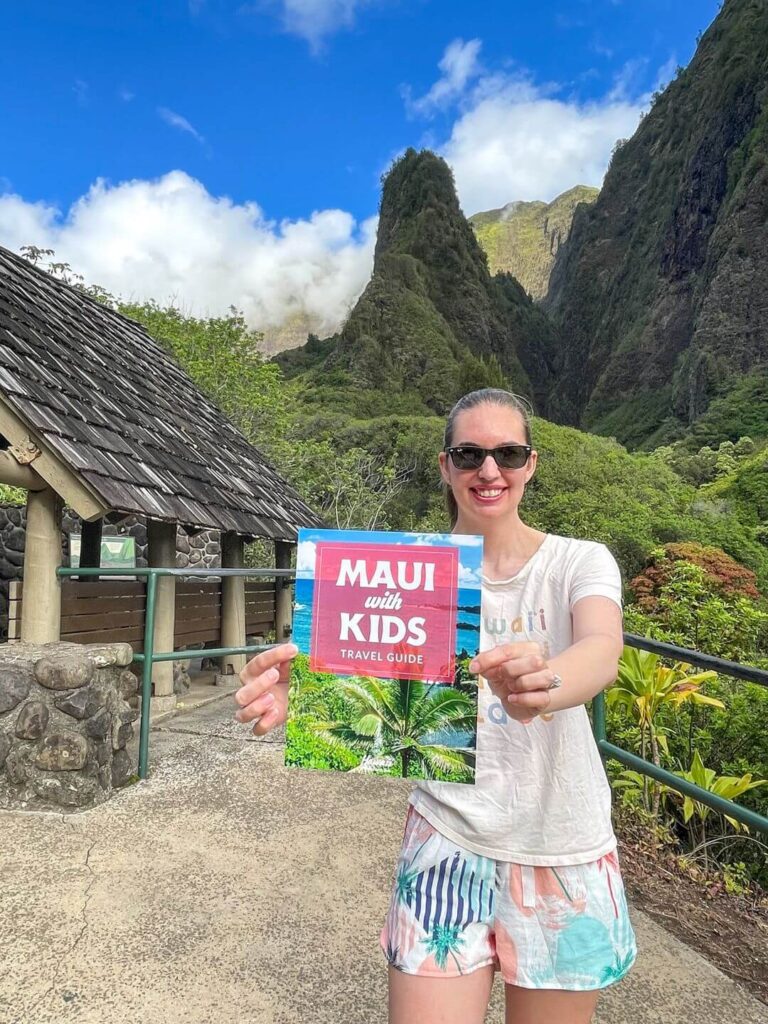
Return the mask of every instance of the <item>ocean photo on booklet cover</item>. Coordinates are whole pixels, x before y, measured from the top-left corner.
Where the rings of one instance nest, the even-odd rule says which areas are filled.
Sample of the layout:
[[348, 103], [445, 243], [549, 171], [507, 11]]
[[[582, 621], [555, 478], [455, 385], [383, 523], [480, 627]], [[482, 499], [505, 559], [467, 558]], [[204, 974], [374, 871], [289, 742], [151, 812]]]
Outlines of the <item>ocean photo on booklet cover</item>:
[[370, 531], [300, 529], [298, 537], [293, 636], [300, 653], [293, 661], [286, 735], [286, 764], [305, 768], [468, 783], [474, 783], [477, 718], [477, 680], [467, 668], [478, 651], [480, 634], [482, 538], [477, 536]]

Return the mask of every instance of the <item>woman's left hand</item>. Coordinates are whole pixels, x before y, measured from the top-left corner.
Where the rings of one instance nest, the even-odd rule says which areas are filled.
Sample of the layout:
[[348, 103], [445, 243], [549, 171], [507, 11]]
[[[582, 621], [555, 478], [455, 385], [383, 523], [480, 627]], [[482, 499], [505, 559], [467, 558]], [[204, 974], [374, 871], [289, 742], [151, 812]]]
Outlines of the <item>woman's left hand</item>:
[[533, 642], [518, 642], [501, 645], [480, 653], [470, 663], [469, 670], [483, 676], [501, 702], [508, 716], [520, 722], [527, 722], [549, 709], [555, 674], [543, 656], [540, 644]]

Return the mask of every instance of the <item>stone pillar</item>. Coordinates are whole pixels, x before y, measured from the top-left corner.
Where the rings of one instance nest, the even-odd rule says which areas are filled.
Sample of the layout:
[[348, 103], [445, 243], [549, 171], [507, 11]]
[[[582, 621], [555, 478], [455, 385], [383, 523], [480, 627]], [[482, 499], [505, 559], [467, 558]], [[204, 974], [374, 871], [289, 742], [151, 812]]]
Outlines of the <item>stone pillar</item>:
[[[275, 607], [276, 641], [282, 643], [290, 638], [292, 626], [292, 606], [290, 581], [286, 578], [277, 578], [275, 582]], [[291, 549], [296, 545], [282, 541], [275, 541], [275, 569], [291, 569]]]
[[[160, 577], [157, 582], [157, 590], [155, 616], [154, 647], [155, 654], [174, 650], [175, 608], [175, 577]], [[174, 568], [176, 564], [176, 524], [162, 521], [147, 519], [148, 542], [147, 563], [149, 567], [163, 567]], [[173, 661], [155, 663], [152, 674], [153, 684], [153, 710], [158, 712], [173, 709], [176, 703], [173, 682]]]
[[29, 643], [47, 643], [56, 642], [60, 639], [61, 617], [61, 582], [56, 572], [62, 561], [61, 531], [62, 519], [62, 501], [50, 487], [40, 491], [29, 491], [27, 496], [26, 539], [23, 574], [21, 625], [21, 641]]
[[[103, 519], [99, 519], [93, 522], [83, 521], [81, 532], [80, 558], [79, 563], [80, 567], [100, 567], [101, 561], [101, 546]], [[95, 579], [95, 577], [82, 577], [86, 579]]]
[[[245, 581], [243, 577], [224, 576], [222, 580], [221, 625], [221, 647], [243, 646], [245, 642]], [[222, 568], [244, 568], [244, 542], [241, 536], [233, 532], [224, 532], [221, 536], [221, 556]], [[246, 659], [244, 654], [222, 656], [220, 660], [220, 672], [224, 675], [238, 674], [245, 667]]]
[[138, 703], [136, 677], [128, 668], [133, 655], [129, 644], [85, 645], [61, 642], [50, 644], [24, 644], [0, 645], [0, 807], [32, 811], [44, 809], [72, 809], [92, 806], [106, 800], [114, 789], [130, 782], [136, 770], [136, 754], [125, 749], [133, 735]]

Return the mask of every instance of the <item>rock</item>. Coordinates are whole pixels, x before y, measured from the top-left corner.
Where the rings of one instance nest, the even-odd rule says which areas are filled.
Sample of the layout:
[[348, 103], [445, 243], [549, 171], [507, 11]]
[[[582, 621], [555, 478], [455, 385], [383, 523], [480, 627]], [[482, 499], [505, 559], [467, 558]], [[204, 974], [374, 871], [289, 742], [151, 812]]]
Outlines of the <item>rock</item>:
[[124, 750], [119, 750], [113, 755], [111, 774], [113, 788], [119, 788], [127, 784], [136, 773], [136, 771], [131, 756]]
[[111, 643], [113, 644], [93, 645], [88, 645], [88, 655], [93, 665], [99, 668], [113, 666], [125, 666], [130, 665], [133, 659], [133, 651], [130, 645], [126, 643]]
[[57, 709], [79, 720], [90, 718], [104, 705], [102, 694], [92, 686], [87, 686], [73, 692], [55, 700], [54, 704]]
[[0, 733], [0, 768], [2, 768], [10, 751], [12, 743], [10, 736], [4, 733]]
[[134, 735], [133, 723], [138, 716], [137, 712], [130, 709], [126, 709], [113, 715], [112, 720], [112, 746], [114, 751], [121, 750]]
[[94, 739], [105, 739], [109, 732], [111, 725], [111, 713], [105, 709], [88, 721], [85, 726], [85, 731], [88, 736]]
[[98, 781], [102, 789], [109, 790], [112, 784], [112, 772], [109, 766], [103, 766], [98, 773]]
[[97, 762], [101, 768], [109, 764], [112, 756], [111, 742], [106, 741], [95, 744]]
[[191, 681], [190, 677], [186, 668], [190, 662], [183, 663], [175, 662], [173, 665], [173, 689], [175, 694], [184, 694], [190, 689]]
[[35, 778], [31, 783], [34, 791], [40, 799], [63, 807], [84, 807], [96, 802], [99, 794], [98, 784], [96, 778], [77, 775], [68, 772], [63, 775], [52, 775]]
[[82, 687], [91, 682], [95, 671], [95, 666], [87, 653], [70, 650], [60, 651], [39, 659], [34, 666], [35, 679], [43, 686], [52, 690], [74, 689]]
[[5, 548], [6, 556], [10, 550], [15, 554], [24, 552], [25, 548], [25, 530], [18, 527], [5, 532], [3, 538], [3, 543]]
[[137, 694], [139, 687], [139, 680], [135, 674], [127, 668], [121, 672], [116, 684], [116, 687], [121, 697], [126, 700]]
[[88, 748], [87, 740], [82, 736], [76, 733], [65, 731], [48, 734], [41, 742], [35, 761], [36, 766], [45, 771], [73, 771], [83, 768], [87, 760]]
[[32, 748], [22, 745], [18, 745], [8, 753], [5, 763], [6, 774], [11, 782], [16, 785], [22, 785], [27, 781], [32, 773], [30, 765], [30, 752]]
[[19, 568], [23, 566], [24, 562], [24, 553], [11, 549], [7, 549], [5, 552], [5, 558], [8, 563], [15, 568]]
[[0, 667], [0, 714], [14, 709], [21, 701], [26, 699], [29, 693], [32, 682], [21, 666]]
[[44, 733], [51, 715], [46, 705], [39, 701], [29, 701], [22, 708], [16, 721], [15, 734], [19, 739], [30, 740], [39, 739]]

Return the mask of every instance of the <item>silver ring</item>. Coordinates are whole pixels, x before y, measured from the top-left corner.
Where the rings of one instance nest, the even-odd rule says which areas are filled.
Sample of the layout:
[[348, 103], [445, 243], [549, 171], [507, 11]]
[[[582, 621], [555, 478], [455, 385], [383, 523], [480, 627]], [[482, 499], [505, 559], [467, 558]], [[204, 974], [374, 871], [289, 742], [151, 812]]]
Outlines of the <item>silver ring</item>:
[[549, 685], [548, 689], [553, 689], [558, 688], [562, 686], [562, 679], [559, 674], [554, 673], [552, 681]]

